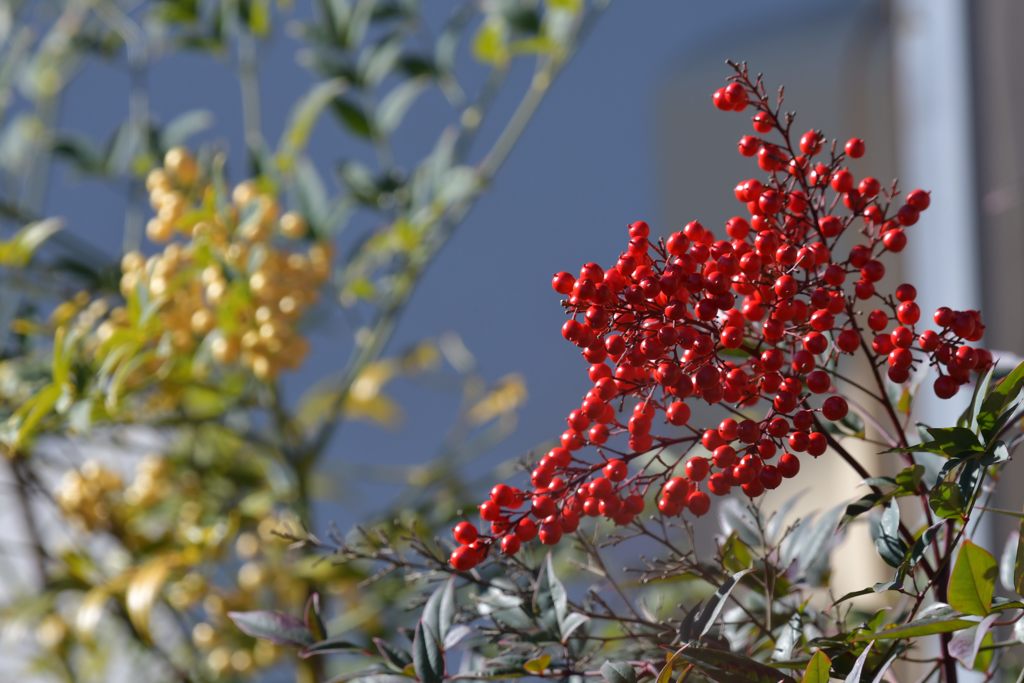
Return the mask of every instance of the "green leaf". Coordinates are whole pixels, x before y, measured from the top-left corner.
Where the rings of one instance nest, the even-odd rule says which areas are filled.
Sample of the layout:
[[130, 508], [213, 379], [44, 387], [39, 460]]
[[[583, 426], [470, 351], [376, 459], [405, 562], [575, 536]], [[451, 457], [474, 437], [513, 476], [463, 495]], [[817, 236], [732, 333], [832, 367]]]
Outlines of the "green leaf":
[[413, 668], [420, 683], [442, 683], [444, 679], [445, 668], [444, 655], [441, 646], [432, 633], [426, 628], [422, 620], [417, 623], [414, 635], [413, 644]]
[[801, 683], [828, 683], [831, 665], [831, 661], [824, 651], [818, 649], [811, 658], [801, 680]]
[[901, 494], [910, 495], [914, 495], [918, 493], [925, 470], [924, 466], [920, 464], [913, 464], [902, 470], [896, 475], [895, 480]]
[[376, 120], [376, 129], [383, 136], [390, 135], [398, 128], [406, 113], [416, 99], [426, 88], [431, 81], [426, 78], [416, 78], [404, 82], [398, 85], [383, 98], [378, 106], [375, 114]]
[[920, 534], [911, 547], [909, 552], [906, 558], [904, 568], [908, 570], [916, 566], [923, 556], [935, 536], [945, 523], [943, 522], [937, 522]]
[[744, 656], [727, 651], [700, 647], [691, 645], [677, 651], [676, 657], [692, 664], [717, 683], [796, 683], [794, 679], [775, 668]]
[[977, 433], [979, 425], [978, 418], [983, 405], [983, 398], [987, 393], [988, 387], [995, 370], [994, 364], [976, 384], [969, 406], [959, 418], [957, 425]]
[[861, 676], [868, 656], [871, 650], [874, 641], [868, 643], [867, 647], [864, 650], [857, 658], [847, 677], [844, 679], [844, 683], [861, 683]]
[[1013, 576], [1013, 585], [1015, 592], [1019, 595], [1024, 595], [1024, 544], [1020, 540], [1024, 535], [1024, 519], [1022, 519], [1019, 532]]
[[909, 450], [915, 452], [931, 452], [952, 458], [966, 453], [983, 451], [984, 449], [977, 436], [973, 431], [962, 427], [942, 428], [935, 428], [927, 427], [926, 431], [932, 439], [930, 440], [903, 450]]
[[988, 438], [996, 434], [1015, 409], [1021, 397], [1021, 392], [1024, 387], [1024, 362], [1016, 367], [991, 390], [982, 402], [977, 419], [980, 431]]
[[165, 149], [182, 145], [191, 137], [211, 127], [214, 121], [213, 114], [206, 110], [193, 110], [181, 114], [170, 121], [161, 129], [159, 137], [161, 146]]
[[363, 108], [351, 100], [343, 97], [335, 97], [332, 101], [332, 106], [335, 112], [349, 131], [361, 138], [372, 139], [375, 135], [372, 121]]
[[454, 594], [454, 577], [451, 577], [435, 590], [425, 605], [421, 619], [424, 627], [428, 629], [438, 643], [443, 643], [451, 627], [455, 611]]
[[361, 652], [364, 650], [358, 645], [339, 637], [332, 637], [316, 642], [304, 648], [299, 652], [299, 656], [304, 659], [320, 655], [333, 654], [341, 652]]
[[871, 640], [887, 640], [911, 638], [916, 638], [936, 634], [953, 632], [976, 626], [978, 622], [961, 616], [949, 616], [955, 613], [950, 610], [946, 610], [900, 625], [893, 626], [874, 633], [857, 635], [856, 640], [860, 641]]
[[323, 641], [327, 636], [325, 627], [321, 617], [320, 602], [319, 594], [315, 592], [308, 597], [305, 609], [305, 623], [313, 638], [318, 641]]
[[734, 574], [718, 587], [715, 593], [697, 616], [694, 627], [698, 639], [708, 633], [714, 624], [734, 589], [741, 579], [752, 570], [747, 568]]
[[561, 635], [568, 613], [568, 599], [564, 586], [558, 578], [554, 570], [552, 554], [549, 552], [541, 568], [534, 597], [534, 603], [535, 613], [553, 626], [557, 626]]
[[740, 539], [734, 530], [727, 538], [723, 544], [721, 550], [721, 554], [723, 565], [726, 569], [732, 572], [737, 572], [751, 567], [753, 563], [753, 559], [749, 547]]
[[986, 550], [976, 545], [969, 540], [965, 540], [961, 546], [949, 581], [948, 594], [949, 603], [952, 608], [967, 614], [983, 616], [989, 613], [991, 606], [998, 570], [995, 558]]
[[306, 148], [315, 125], [322, 111], [347, 90], [347, 83], [342, 79], [331, 79], [317, 84], [297, 102], [292, 110], [288, 123], [282, 136], [279, 154], [279, 162], [287, 171], [294, 162], [296, 156]]
[[62, 229], [63, 225], [61, 220], [54, 218], [49, 218], [36, 222], [30, 223], [17, 232], [8, 240], [0, 242], [0, 265], [9, 267], [20, 268], [27, 266], [35, 252], [45, 241]]
[[600, 667], [600, 672], [602, 677], [606, 683], [636, 683], [637, 680], [636, 673], [632, 665], [627, 662], [619, 661], [607, 661]]
[[408, 653], [395, 647], [383, 639], [378, 637], [373, 639], [375, 646], [387, 665], [396, 671], [401, 672], [412, 663], [412, 656]]
[[267, 640], [279, 645], [288, 645], [298, 647], [306, 647], [312, 644], [314, 639], [306, 626], [301, 619], [281, 612], [260, 610], [262, 611], [228, 612], [227, 615], [243, 633], [255, 638]]
[[963, 664], [963, 666], [969, 669], [974, 667], [979, 650], [992, 625], [999, 616], [998, 612], [988, 616], [974, 627], [957, 633], [950, 641], [948, 645], [948, 651]]
[[964, 511], [964, 502], [961, 496], [960, 488], [956, 483], [942, 481], [929, 492], [929, 506], [934, 513], [943, 519], [957, 519], [961, 517]]
[[895, 500], [891, 500], [876, 523], [872, 524], [871, 530], [876, 548], [881, 558], [888, 564], [893, 567], [901, 566], [908, 549], [906, 545], [899, 535], [900, 513], [898, 505]]

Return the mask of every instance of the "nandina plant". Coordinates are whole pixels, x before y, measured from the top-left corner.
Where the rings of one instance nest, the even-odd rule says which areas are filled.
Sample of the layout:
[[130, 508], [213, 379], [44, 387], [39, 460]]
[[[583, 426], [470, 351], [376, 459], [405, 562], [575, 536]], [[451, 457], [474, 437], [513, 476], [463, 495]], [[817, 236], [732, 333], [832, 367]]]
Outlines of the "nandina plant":
[[[879, 430], [893, 448], [907, 448], [910, 441], [888, 386], [906, 387], [915, 371], [938, 369], [933, 389], [940, 398], [949, 399], [975, 374], [991, 368], [992, 354], [970, 344], [981, 339], [984, 327], [977, 311], [936, 310], [933, 329], [923, 323], [913, 284], [885, 287], [883, 255], [904, 249], [909, 229], [930, 204], [929, 194], [918, 188], [904, 195], [869, 176], [857, 182], [845, 163], [864, 154], [865, 143], [856, 137], [840, 147], [812, 128], [795, 140], [792, 115], [784, 115], [742, 68], [731, 82], [714, 94], [714, 105], [725, 111], [752, 111], [753, 135], [744, 135], [737, 144], [741, 155], [754, 158], [767, 176], [740, 181], [734, 193], [748, 215], [730, 217], [721, 236], [694, 220], [665, 239], [653, 239], [646, 221], [629, 225], [627, 248], [607, 270], [593, 261], [582, 266], [578, 279], [566, 271], [555, 274], [552, 283], [570, 317], [561, 328], [565, 339], [582, 349], [590, 385], [580, 405], [569, 413], [559, 441], [532, 470], [528, 491], [498, 484], [478, 510], [491, 532], [482, 537], [469, 522], [456, 527], [452, 566], [465, 571], [483, 560], [493, 544], [509, 555], [534, 538], [549, 546], [576, 529], [582, 516], [602, 516], [626, 526], [644, 509], [647, 492], [658, 491], [657, 512], [668, 517], [707, 514], [711, 496], [729, 496], [735, 487], [752, 499], [798, 475], [801, 455], [821, 457], [830, 446], [866, 478], [867, 474], [836, 440], [837, 424], [849, 415], [848, 393], [855, 392], [865, 418], [878, 406], [891, 424]], [[872, 366], [867, 388], [851, 378], [843, 357], [864, 353]], [[695, 405], [715, 406], [720, 416], [698, 425], [690, 418]], [[597, 457], [581, 456], [588, 445]]]
[[[986, 671], [990, 680], [1006, 669], [1018, 640], [996, 639], [998, 627], [1018, 623], [1024, 611], [1024, 552], [1005, 551], [1001, 575], [1010, 598], [996, 596], [997, 560], [970, 538], [986, 508], [979, 506], [1017, 443], [1024, 365], [994, 383], [996, 364], [989, 350], [976, 346], [985, 331], [978, 311], [941, 308], [924, 317], [914, 284], [887, 281], [885, 257], [903, 250], [930, 202], [929, 192], [854, 177], [846, 163], [865, 154], [864, 140], [831, 141], [815, 128], [796, 136], [795, 117], [740, 63], [712, 99], [719, 110], [750, 114], [754, 134], [740, 137], [738, 153], [756, 160], [761, 174], [734, 187], [742, 209], [718, 233], [695, 221], [662, 239], [642, 220], [628, 226], [628, 246], [608, 268], [588, 261], [576, 276], [560, 271], [551, 281], [568, 315], [561, 334], [582, 351], [588, 377], [586, 394], [566, 418], [567, 428], [529, 473], [529, 486], [498, 483], [477, 510], [483, 526], [466, 519], [455, 524], [451, 553], [410, 529], [408, 545], [389, 545], [370, 532], [326, 544], [312, 538], [295, 539], [337, 552], [342, 560], [380, 565], [383, 574], [412, 570], [447, 579], [427, 602], [407, 648], [394, 639], [366, 648], [347, 640], [317, 638], [319, 615], [290, 621], [283, 615], [236, 614], [240, 627], [256, 635], [281, 639], [275, 619], [294, 628], [307, 657], [338, 649], [359, 653], [366, 665], [350, 678], [393, 673], [430, 681], [533, 675], [558, 679], [759, 681], [898, 680], [955, 680], [966, 667]], [[802, 458], [840, 458], [863, 478], [868, 491], [834, 492], [846, 501], [811, 520], [793, 522], [761, 505], [760, 496], [799, 476]], [[878, 554], [894, 570], [891, 580], [839, 597], [828, 592], [830, 549], [847, 528], [868, 518]], [[942, 400], [971, 391], [970, 406], [954, 427], [914, 426], [911, 403], [917, 390], [930, 390]], [[721, 497], [722, 531], [713, 557], [700, 556], [691, 520], [712, 510], [712, 497]], [[575, 554], [590, 586], [560, 583], [552, 554], [540, 561], [534, 541]], [[865, 440], [883, 452], [896, 476], [870, 473], [846, 447], [851, 439]], [[629, 563], [626, 582], [608, 563], [628, 539], [651, 555]]]

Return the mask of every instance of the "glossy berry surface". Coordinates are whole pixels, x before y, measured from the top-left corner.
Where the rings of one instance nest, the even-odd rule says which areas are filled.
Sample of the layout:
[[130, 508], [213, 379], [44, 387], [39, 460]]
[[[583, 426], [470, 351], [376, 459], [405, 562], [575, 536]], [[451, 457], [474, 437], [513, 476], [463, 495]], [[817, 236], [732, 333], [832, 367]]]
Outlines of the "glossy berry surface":
[[892, 284], [886, 270], [887, 254], [903, 250], [931, 202], [930, 194], [918, 189], [901, 196], [872, 177], [857, 178], [848, 160], [863, 157], [867, 145], [857, 137], [839, 145], [812, 128], [793, 140], [790, 121], [762, 84], [741, 68], [711, 97], [714, 106], [726, 113], [750, 109], [755, 136], [744, 130], [736, 150], [757, 165], [759, 176], [739, 180], [734, 189], [738, 212], [718, 230], [695, 220], [664, 236], [643, 220], [627, 225], [624, 252], [602, 264], [586, 262], [576, 276], [565, 270], [551, 280], [567, 317], [560, 334], [581, 353], [584, 380], [580, 403], [569, 410], [556, 445], [535, 463], [523, 490], [499, 483], [478, 509], [489, 535], [464, 522], [456, 527], [452, 567], [464, 572], [484, 560], [491, 545], [508, 555], [535, 540], [553, 546], [591, 517], [619, 526], [637, 523], [644, 512], [669, 518], [706, 515], [717, 496], [740, 495], [754, 498], [799, 475], [802, 458], [827, 456], [832, 432], [858, 408], [842, 394], [849, 387], [839, 366], [855, 353], [866, 356], [879, 382], [905, 383], [917, 372], [938, 371], [931, 388], [939, 398], [950, 398], [976, 374], [991, 366], [992, 354], [976, 345], [985, 331], [978, 311], [945, 309], [923, 313], [912, 283]]

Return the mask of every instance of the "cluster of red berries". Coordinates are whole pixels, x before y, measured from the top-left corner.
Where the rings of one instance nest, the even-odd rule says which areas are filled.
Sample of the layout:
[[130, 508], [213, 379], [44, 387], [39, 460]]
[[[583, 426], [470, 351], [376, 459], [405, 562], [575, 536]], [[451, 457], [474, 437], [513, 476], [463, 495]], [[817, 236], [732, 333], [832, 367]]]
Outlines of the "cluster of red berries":
[[[747, 179], [736, 185], [735, 195], [750, 215], [729, 218], [722, 240], [695, 220], [664, 240], [652, 239], [647, 222], [629, 225], [629, 246], [610, 269], [587, 262], [577, 277], [562, 271], [551, 282], [571, 318], [561, 327], [564, 338], [582, 350], [591, 384], [579, 407], [569, 413], [560, 441], [533, 469], [528, 491], [499, 483], [478, 509], [489, 533], [464, 520], [453, 529], [457, 547], [449, 559], [456, 570], [472, 569], [495, 546], [508, 555], [535, 538], [550, 546], [575, 530], [584, 516], [601, 516], [626, 526], [645, 508], [645, 494], [654, 489], [661, 515], [706, 514], [710, 495], [727, 495], [735, 486], [753, 498], [799, 473], [801, 452], [817, 458], [827, 450], [829, 438], [823, 421], [843, 420], [849, 404], [836, 390], [838, 359], [859, 350], [868, 354], [880, 386], [882, 368], [893, 383], [906, 382], [915, 368], [927, 363], [940, 370], [933, 391], [944, 399], [993, 361], [988, 351], [966, 345], [980, 339], [984, 329], [977, 311], [937, 310], [933, 318], [939, 330], [918, 330], [921, 317], [914, 286], [901, 283], [892, 294], [878, 289], [886, 271], [880, 256], [905, 248], [906, 230], [930, 204], [929, 193], [917, 189], [902, 197], [870, 176], [857, 181], [844, 162], [864, 155], [864, 141], [853, 138], [840, 150], [813, 129], [792, 143], [792, 116], [780, 114], [781, 101], [772, 106], [762, 84], [739, 66], [730, 83], [713, 94], [714, 105], [729, 112], [754, 108], [753, 127], [758, 134], [778, 132], [779, 143], [748, 134], [739, 140], [738, 150], [768, 172], [767, 180]], [[719, 404], [729, 413], [718, 425], [703, 429], [690, 424], [692, 403]], [[602, 458], [592, 463], [577, 454], [589, 444]]]

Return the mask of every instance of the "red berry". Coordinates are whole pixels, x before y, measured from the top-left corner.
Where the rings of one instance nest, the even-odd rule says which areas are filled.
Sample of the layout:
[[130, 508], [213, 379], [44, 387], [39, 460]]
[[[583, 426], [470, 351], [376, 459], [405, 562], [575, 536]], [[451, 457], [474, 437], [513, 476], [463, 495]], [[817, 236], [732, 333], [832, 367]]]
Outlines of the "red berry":
[[695, 482], [703, 480], [708, 475], [710, 468], [709, 462], [706, 457], [698, 456], [693, 456], [687, 462], [685, 468], [686, 474], [688, 478]]
[[751, 157], [757, 154], [762, 144], [758, 138], [748, 135], [744, 135], [740, 139], [737, 145], [738, 150], [741, 155], [747, 157]]
[[501, 508], [494, 502], [489, 500], [480, 504], [478, 508], [480, 516], [483, 520], [493, 522], [501, 518]]
[[461, 545], [451, 553], [450, 560], [451, 566], [458, 571], [467, 571], [471, 569], [479, 563], [480, 559], [476, 553], [467, 545]]
[[917, 296], [916, 288], [913, 285], [905, 283], [898, 286], [895, 291], [896, 299], [902, 302], [911, 301], [915, 300]]
[[894, 228], [885, 231], [882, 236], [882, 240], [885, 247], [890, 251], [897, 253], [901, 252], [905, 248], [907, 241], [906, 235], [903, 230], [898, 228]]
[[609, 461], [602, 470], [604, 477], [608, 480], [615, 482], [621, 481], [626, 478], [628, 471], [628, 466], [623, 459]]
[[887, 314], [883, 311], [879, 309], [872, 310], [868, 317], [868, 324], [871, 329], [877, 331], [883, 330], [888, 325], [889, 319]]
[[517, 524], [515, 530], [515, 535], [523, 542], [527, 542], [534, 539], [537, 535], [538, 531], [538, 527], [535, 521], [528, 517], [523, 517]]
[[569, 295], [572, 291], [575, 284], [575, 279], [569, 272], [559, 272], [552, 277], [552, 288], [560, 294]]
[[911, 206], [909, 205], [904, 205], [897, 211], [897, 220], [901, 226], [907, 226], [914, 225], [919, 219], [919, 211]]
[[453, 536], [457, 542], [463, 545], [467, 545], [478, 539], [478, 531], [472, 523], [464, 521], [457, 524], [453, 530]]
[[913, 301], [904, 301], [897, 307], [897, 319], [905, 325], [914, 325], [920, 318], [920, 307]]
[[766, 133], [771, 131], [773, 127], [771, 118], [766, 112], [759, 112], [752, 117], [752, 125], [755, 131], [762, 133]]
[[859, 336], [855, 330], [851, 329], [843, 329], [836, 338], [836, 344], [839, 349], [847, 353], [854, 353], [859, 346]]
[[495, 504], [501, 507], [512, 507], [517, 501], [519, 493], [516, 489], [505, 484], [497, 484], [492, 488], [490, 493], [491, 499]]
[[848, 412], [848, 405], [845, 399], [840, 396], [832, 396], [825, 400], [822, 406], [822, 413], [825, 418], [831, 421], [836, 421], [845, 417]]
[[678, 425], [685, 425], [689, 420], [691, 412], [689, 407], [683, 401], [676, 401], [670, 404], [666, 412], [666, 418], [671, 424]]
[[687, 496], [686, 501], [686, 505], [694, 515], [699, 517], [707, 513], [710, 507], [710, 500], [706, 493], [699, 491], [694, 491]]
[[708, 490], [715, 495], [721, 496], [726, 495], [731, 491], [731, 479], [725, 474], [721, 472], [713, 473], [708, 480]]
[[559, 523], [545, 523], [541, 525], [538, 535], [540, 542], [545, 545], [555, 545], [560, 541], [563, 534], [563, 530]]
[[500, 546], [501, 552], [506, 555], [513, 555], [517, 553], [521, 546], [521, 540], [515, 535], [508, 535], [502, 538]]
[[798, 458], [789, 452], [785, 452], [780, 457], [777, 467], [779, 474], [785, 478], [794, 478], [800, 469], [800, 463]]
[[800, 151], [807, 155], [816, 155], [821, 149], [822, 143], [821, 136], [817, 131], [809, 130], [802, 135], [799, 142]]
[[859, 138], [852, 138], [847, 141], [844, 147], [847, 156], [854, 158], [859, 158], [863, 156], [865, 152], [865, 144], [863, 140]]
[[807, 375], [806, 383], [809, 390], [813, 393], [820, 394], [828, 391], [831, 386], [831, 379], [827, 372], [820, 370], [816, 370]]
[[853, 188], [854, 178], [852, 173], [846, 169], [839, 169], [832, 175], [831, 182], [832, 188], [837, 192], [848, 192]]
[[930, 205], [930, 193], [920, 189], [915, 189], [908, 194], [906, 198], [907, 205], [919, 212], [927, 209]]
[[747, 92], [739, 82], [733, 82], [725, 87], [725, 96], [733, 111], [740, 111], [745, 108], [748, 102]]
[[934, 391], [937, 396], [942, 399], [948, 399], [955, 395], [959, 389], [959, 383], [952, 377], [948, 375], [943, 375], [937, 378], [933, 386]]

